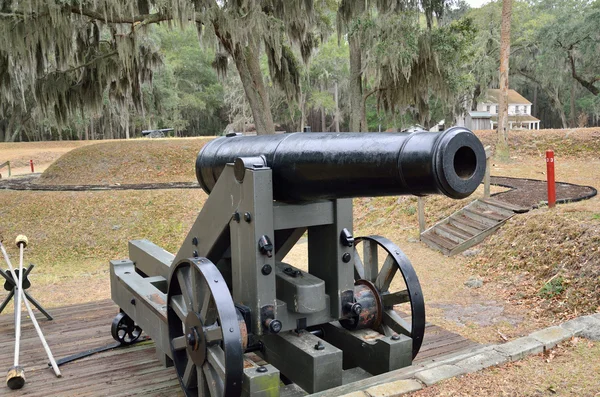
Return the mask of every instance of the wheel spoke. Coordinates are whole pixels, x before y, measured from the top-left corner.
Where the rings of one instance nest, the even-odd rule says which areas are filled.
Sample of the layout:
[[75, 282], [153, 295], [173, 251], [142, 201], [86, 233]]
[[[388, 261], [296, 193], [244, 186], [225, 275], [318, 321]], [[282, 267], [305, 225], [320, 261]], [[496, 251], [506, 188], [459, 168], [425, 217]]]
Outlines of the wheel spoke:
[[407, 289], [402, 291], [394, 292], [395, 293], [386, 294], [382, 295], [382, 302], [385, 307], [391, 307], [400, 304], [410, 302], [409, 294]]
[[190, 267], [182, 267], [177, 273], [177, 278], [187, 308], [190, 309], [193, 307], [191, 298], [193, 294], [190, 283]]
[[393, 310], [385, 310], [383, 314], [383, 323], [388, 326], [393, 330], [398, 333], [403, 334], [407, 336], [411, 336], [412, 332], [412, 326], [397, 313]]
[[355, 280], [362, 279], [364, 278], [364, 266], [360, 257], [355, 247], [354, 252], [354, 261], [355, 259], [354, 266]]
[[211, 366], [217, 374], [221, 379], [225, 379], [225, 370], [224, 361], [225, 363], [224, 353], [220, 346], [212, 346], [207, 349], [207, 360]]
[[210, 394], [209, 390], [207, 390], [206, 379], [202, 366], [196, 366], [198, 391], [198, 396], [200, 397], [209, 396]]
[[182, 383], [186, 388], [190, 388], [194, 386], [196, 382], [197, 375], [196, 374], [196, 366], [192, 360], [188, 357], [187, 363], [182, 378]]
[[214, 370], [212, 366], [207, 363], [203, 365], [203, 370], [206, 380], [207, 385], [210, 392], [210, 395], [214, 397], [217, 396], [219, 397], [224, 395], [223, 385], [221, 379], [216, 375]]
[[202, 298], [207, 294], [203, 291], [207, 291], [204, 287], [204, 283], [199, 270], [193, 264], [190, 270], [190, 279], [191, 295], [192, 311], [201, 313]]
[[172, 345], [173, 349], [177, 351], [186, 349], [187, 345], [187, 340], [185, 335], [183, 336], [177, 337], [172, 340]]
[[377, 276], [378, 270], [378, 245], [368, 240], [363, 240], [363, 252], [364, 274], [363, 278], [369, 281], [374, 282]]
[[204, 327], [204, 331], [206, 338], [207, 345], [208, 344], [213, 344], [222, 340], [223, 338], [222, 332], [222, 328], [217, 325], [212, 325], [214, 326]]
[[184, 322], [187, 316], [188, 310], [183, 296], [181, 295], [176, 295], [171, 298], [171, 307], [176, 314], [182, 322]]
[[388, 291], [391, 283], [398, 269], [398, 266], [394, 257], [388, 255], [382, 267], [381, 271], [374, 282], [376, 287], [379, 291], [384, 292]]
[[197, 311], [199, 313], [201, 321], [205, 324], [207, 321], [210, 307], [209, 306], [212, 299], [212, 295], [210, 290], [204, 282], [203, 288], [200, 290], [195, 290], [198, 292], [195, 294], [200, 296], [198, 300], [199, 302], [199, 307]]

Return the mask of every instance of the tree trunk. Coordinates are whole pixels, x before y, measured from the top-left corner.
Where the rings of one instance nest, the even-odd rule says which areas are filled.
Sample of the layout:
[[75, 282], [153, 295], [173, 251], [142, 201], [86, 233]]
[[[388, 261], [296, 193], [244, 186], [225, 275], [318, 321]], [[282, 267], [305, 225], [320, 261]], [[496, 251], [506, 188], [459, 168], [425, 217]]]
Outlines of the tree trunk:
[[250, 40], [245, 48], [238, 46], [233, 57], [247, 98], [253, 115], [257, 135], [274, 134], [275, 130], [269, 100], [268, 94], [265, 87], [259, 61], [259, 47], [256, 42]]
[[[321, 123], [321, 132], [326, 132], [326, 118], [325, 109], [322, 105], [320, 109]], [[325, 91], [324, 85], [322, 83], [321, 86], [321, 91]]]
[[301, 90], [299, 98], [299, 107], [301, 114], [299, 131], [302, 132], [304, 131], [304, 127], [306, 126], [306, 114], [305, 105], [306, 107], [305, 100], [305, 95], [303, 91]]
[[[23, 142], [22, 141], [21, 136], [22, 127], [19, 125], [17, 125], [14, 133], [10, 138], [9, 142], [15, 142], [15, 140], [17, 139], [17, 135], [19, 137], [19, 141]], [[8, 135], [10, 135], [9, 133]]]
[[540, 118], [537, 116], [538, 112], [538, 89], [537, 85], [534, 85], [533, 105], [533, 110], [531, 114], [535, 117], [536, 117]]
[[130, 139], [130, 133], [129, 129], [130, 125], [129, 118], [128, 116], [126, 120], [125, 131], [126, 139]]
[[350, 132], [362, 132], [364, 128], [362, 124], [363, 104], [364, 106], [363, 96], [362, 73], [362, 57], [360, 45], [360, 41], [356, 34], [353, 34], [348, 36], [349, 46], [350, 68], [349, 90], [350, 102]]
[[572, 82], [570, 96], [570, 124], [571, 128], [575, 128], [576, 126], [575, 105], [575, 98], [576, 80], [573, 79]]
[[564, 129], [568, 128], [568, 121], [565, 113], [564, 108], [561, 102], [558, 94], [558, 90], [556, 90], [552, 93], [551, 97], [555, 105], [554, 106], [555, 110], [557, 111], [560, 118], [562, 124], [562, 128]]
[[335, 107], [336, 105], [335, 112], [334, 120], [335, 122], [335, 129], [338, 134], [340, 132], [339, 117], [340, 115], [338, 97], [338, 84], [339, 83], [335, 82], [335, 97], [334, 95], [335, 101]]
[[500, 74], [499, 78], [500, 86], [500, 92], [498, 118], [498, 128], [497, 133], [498, 137], [497, 144], [497, 151], [501, 157], [508, 157], [508, 90], [510, 42], [511, 15], [512, 11], [512, 0], [503, 0], [502, 12], [501, 33], [500, 62]]
[[481, 94], [481, 85], [479, 84], [478, 83], [475, 87], [473, 94], [473, 98], [471, 108], [472, 111], [476, 111], [477, 109], [478, 102], [478, 98]]
[[5, 131], [5, 136], [4, 141], [6, 142], [10, 142], [11, 138], [11, 132], [14, 127], [14, 117], [11, 117], [7, 127]]

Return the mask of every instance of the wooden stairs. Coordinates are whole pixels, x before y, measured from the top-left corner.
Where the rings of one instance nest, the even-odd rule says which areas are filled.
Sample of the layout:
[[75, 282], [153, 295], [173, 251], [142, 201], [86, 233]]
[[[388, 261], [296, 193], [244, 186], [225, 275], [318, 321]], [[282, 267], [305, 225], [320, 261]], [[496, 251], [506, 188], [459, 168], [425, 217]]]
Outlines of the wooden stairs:
[[451, 256], [460, 253], [473, 246], [478, 244], [494, 232], [517, 212], [523, 212], [523, 209], [491, 198], [484, 198], [475, 200], [460, 210], [421, 233], [421, 240], [431, 248], [441, 251], [444, 255]]

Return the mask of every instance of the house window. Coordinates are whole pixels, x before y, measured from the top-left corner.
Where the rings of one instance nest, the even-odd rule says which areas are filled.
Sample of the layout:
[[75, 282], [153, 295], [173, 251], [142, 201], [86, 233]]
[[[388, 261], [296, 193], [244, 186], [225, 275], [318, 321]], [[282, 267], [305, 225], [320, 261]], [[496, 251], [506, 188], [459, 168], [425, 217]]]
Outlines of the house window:
[[491, 114], [496, 114], [496, 106], [491, 106]]
[[487, 112], [490, 112], [491, 106], [489, 105], [486, 106]]

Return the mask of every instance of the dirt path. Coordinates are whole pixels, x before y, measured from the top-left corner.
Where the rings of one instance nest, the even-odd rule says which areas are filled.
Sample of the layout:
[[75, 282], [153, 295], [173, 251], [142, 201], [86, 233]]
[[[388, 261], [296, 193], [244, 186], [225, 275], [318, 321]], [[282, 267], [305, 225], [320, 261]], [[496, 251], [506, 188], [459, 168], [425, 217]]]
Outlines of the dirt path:
[[[9, 190], [61, 191], [87, 191], [110, 190], [143, 190], [166, 189], [186, 189], [196, 188], [200, 186], [195, 182], [175, 182], [153, 183], [122, 184], [86, 185], [43, 185], [34, 183], [42, 174], [38, 173], [23, 177], [0, 180], [0, 189]], [[492, 176], [491, 181], [492, 185], [511, 188], [507, 191], [492, 195], [497, 199], [521, 207], [523, 213], [532, 208], [537, 208], [539, 204], [547, 202], [547, 188], [546, 181], [530, 179]], [[561, 182], [556, 182], [557, 203], [563, 203], [574, 202], [593, 197], [597, 194], [597, 190], [590, 186], [584, 186]]]
[[112, 190], [144, 190], [167, 189], [186, 189], [199, 188], [198, 182], [177, 182], [155, 183], [131, 184], [94, 185], [43, 185], [32, 183], [39, 178], [41, 174], [37, 173], [23, 177], [0, 180], [0, 189], [9, 190], [60, 191], [89, 191]]
[[[31, 174], [29, 161], [33, 159], [35, 172], [42, 172], [64, 154], [76, 148], [96, 143], [96, 141], [51, 141], [49, 142], [35, 142], [13, 143], [0, 143], [0, 164], [10, 160], [12, 168], [11, 172], [13, 176]], [[7, 169], [3, 168], [0, 172], [4, 178], [7, 176]]]

